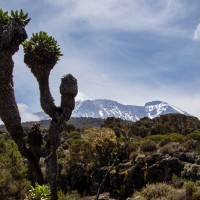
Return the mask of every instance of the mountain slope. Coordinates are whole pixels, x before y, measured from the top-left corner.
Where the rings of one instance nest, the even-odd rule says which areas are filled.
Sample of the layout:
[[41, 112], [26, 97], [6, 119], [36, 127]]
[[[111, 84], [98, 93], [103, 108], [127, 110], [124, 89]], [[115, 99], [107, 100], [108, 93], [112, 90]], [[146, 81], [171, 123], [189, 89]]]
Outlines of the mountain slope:
[[[75, 108], [72, 114], [72, 117], [84, 117], [101, 118], [106, 119], [104, 118], [111, 117], [120, 118], [124, 120], [132, 121], [136, 121], [144, 117], [154, 118], [164, 114], [174, 113], [178, 113], [186, 115], [190, 115], [189, 114], [181, 110], [180, 109], [165, 102], [159, 101], [154, 101], [146, 103], [144, 106], [126, 105], [121, 104], [115, 101], [103, 99], [99, 99], [97, 100], [93, 100], [77, 101], [76, 104]], [[48, 116], [42, 112], [36, 113], [36, 115], [40, 117], [40, 119], [44, 120], [48, 119]]]
[[104, 118], [111, 117], [111, 116], [122, 119], [132, 121], [136, 121], [143, 117], [145, 117], [154, 118], [164, 114], [173, 113], [179, 113], [187, 115], [189, 115], [189, 114], [165, 102], [159, 101], [154, 101], [146, 103], [145, 106], [140, 106], [124, 105], [112, 100], [104, 100], [101, 99], [97, 100], [76, 101], [76, 106], [73, 112], [73, 117], [85, 117]]

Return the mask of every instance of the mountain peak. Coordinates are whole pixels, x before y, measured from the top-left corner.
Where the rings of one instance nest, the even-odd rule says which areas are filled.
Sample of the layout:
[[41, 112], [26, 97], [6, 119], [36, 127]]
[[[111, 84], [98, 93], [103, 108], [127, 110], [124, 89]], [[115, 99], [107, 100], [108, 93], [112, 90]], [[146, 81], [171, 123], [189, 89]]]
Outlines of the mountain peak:
[[[72, 117], [84, 117], [101, 118], [106, 119], [104, 118], [111, 117], [120, 118], [124, 120], [132, 121], [136, 121], [144, 117], [154, 118], [164, 114], [174, 113], [178, 113], [186, 115], [190, 115], [189, 114], [181, 110], [180, 109], [165, 102], [157, 100], [146, 103], [145, 106], [128, 105], [124, 105], [119, 103], [118, 102], [106, 99], [97, 99], [95, 100], [91, 100], [77, 101], [75, 107], [75, 108], [72, 114]], [[42, 116], [40, 112], [40, 117]]]
[[77, 101], [76, 106], [74, 111], [72, 115], [74, 117], [86, 117], [101, 118], [114, 117], [119, 118], [130, 121], [136, 121], [140, 119], [140, 118], [147, 117], [152, 118], [157, 117], [163, 114], [175, 113], [179, 113], [187, 115], [190, 115], [174, 106], [169, 105], [167, 102], [157, 100], [146, 103], [145, 106], [125, 105], [118, 103], [118, 102], [106, 99], [95, 99], [97, 100], [92, 100], [79, 103]]

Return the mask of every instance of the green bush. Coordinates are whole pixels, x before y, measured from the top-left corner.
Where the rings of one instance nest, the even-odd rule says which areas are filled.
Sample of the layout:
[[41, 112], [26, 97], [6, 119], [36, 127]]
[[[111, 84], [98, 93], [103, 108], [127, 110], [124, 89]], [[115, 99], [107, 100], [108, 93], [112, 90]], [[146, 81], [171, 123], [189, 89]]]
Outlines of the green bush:
[[161, 147], [171, 142], [175, 142], [182, 143], [185, 141], [185, 136], [182, 135], [177, 133], [173, 133], [164, 135], [163, 134], [153, 135], [148, 136], [144, 139], [148, 139], [151, 140], [155, 142], [161, 146]]
[[185, 147], [187, 151], [189, 151], [193, 150], [194, 152], [194, 150], [198, 151], [199, 145], [199, 141], [197, 140], [192, 139], [188, 139], [184, 144]]
[[31, 189], [29, 191], [25, 200], [50, 200], [50, 190], [48, 186], [46, 185], [39, 185], [37, 183], [35, 187], [31, 186]]
[[84, 128], [80, 137], [75, 139], [73, 138], [68, 139], [62, 146], [64, 145], [65, 148], [67, 148], [67, 156], [66, 154], [66, 150], [65, 153], [59, 153], [59, 159], [63, 159], [62, 160], [66, 158], [66, 162], [67, 161], [69, 166], [71, 166], [76, 163], [79, 162], [92, 165], [100, 164], [102, 166], [107, 165], [113, 162], [115, 158], [114, 159], [114, 154], [115, 150], [117, 147], [117, 138], [113, 130], [109, 128], [105, 128], [103, 127], [101, 128], [92, 127], [88, 128]]
[[157, 148], [156, 143], [154, 141], [150, 140], [144, 140], [140, 142], [140, 147], [141, 151], [146, 152], [152, 152], [156, 150]]
[[192, 198], [192, 200], [200, 200], [200, 188], [199, 188], [193, 193]]
[[166, 183], [157, 183], [153, 184], [150, 184], [148, 185], [139, 192], [136, 192], [131, 199], [132, 200], [179, 200], [177, 199], [183, 200], [185, 199], [182, 195], [181, 199], [180, 199], [179, 195], [179, 191], [174, 188], [170, 185]]
[[151, 140], [157, 143], [161, 142], [161, 141], [166, 139], [167, 137], [167, 135], [158, 134], [156, 135], [150, 135], [146, 137], [146, 138]]
[[160, 148], [160, 152], [164, 154], [169, 154], [177, 152], [183, 152], [185, 151], [185, 147], [181, 144], [176, 142], [173, 142], [169, 143]]
[[195, 140], [200, 141], [200, 131], [195, 131], [191, 133], [186, 136], [186, 137], [188, 140], [191, 139]]
[[182, 179], [182, 178], [177, 176], [174, 174], [173, 174], [171, 183], [174, 188], [180, 188], [178, 189], [182, 188], [182, 187], [184, 183], [184, 179]]
[[193, 197], [191, 196], [197, 191], [197, 187], [195, 183], [191, 181], [189, 181], [184, 184], [184, 186], [186, 191], [186, 195], [189, 197]]
[[167, 136], [172, 139], [170, 140], [174, 142], [183, 143], [185, 140], [185, 136], [181, 134], [177, 133], [172, 133], [168, 135]]
[[186, 163], [184, 166], [184, 168], [182, 172], [181, 173], [183, 178], [189, 179], [195, 181], [200, 179], [200, 165], [196, 164], [197, 163], [192, 164], [190, 163]]
[[11, 140], [5, 140], [4, 136], [1, 135], [0, 138], [0, 199], [23, 199], [28, 187], [29, 183], [26, 179], [27, 166], [26, 165], [23, 158], [19, 152], [17, 147], [15, 143]]
[[200, 200], [200, 188], [197, 182], [187, 181], [186, 183], [185, 181], [184, 187], [186, 192], [187, 198], [187, 199], [194, 200]]

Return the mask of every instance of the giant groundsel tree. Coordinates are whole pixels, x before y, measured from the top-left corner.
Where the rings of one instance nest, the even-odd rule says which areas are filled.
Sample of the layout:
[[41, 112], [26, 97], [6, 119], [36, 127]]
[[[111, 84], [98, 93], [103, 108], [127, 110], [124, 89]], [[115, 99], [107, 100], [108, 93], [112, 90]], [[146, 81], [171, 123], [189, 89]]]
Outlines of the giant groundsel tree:
[[[60, 106], [56, 106], [50, 91], [49, 84], [49, 77], [50, 73], [62, 54], [58, 45], [55, 39], [44, 32], [33, 34], [30, 40], [25, 41], [27, 38], [27, 34], [24, 27], [29, 23], [28, 14], [24, 14], [22, 10], [20, 12], [16, 11], [9, 14], [0, 9], [0, 116], [6, 127], [16, 143], [21, 154], [27, 158], [29, 165], [30, 178], [33, 184], [37, 182], [40, 184], [46, 182], [50, 185], [51, 191], [51, 200], [57, 200], [57, 158], [56, 151], [60, 143], [60, 133], [64, 130], [66, 122], [70, 117], [75, 105], [75, 97], [77, 94], [77, 80], [70, 74], [63, 76], [60, 87], [61, 101]], [[14, 63], [11, 56], [18, 51], [19, 47], [23, 43], [24, 50], [24, 61], [38, 81], [40, 93], [40, 100], [41, 106], [45, 113], [49, 115], [52, 120], [51, 121], [48, 136], [48, 141], [46, 146], [47, 155], [45, 159], [46, 167], [45, 177], [39, 166], [41, 143], [42, 145], [42, 137], [38, 126], [36, 124], [29, 133], [28, 138], [28, 144], [25, 143], [24, 136], [24, 132], [21, 124], [21, 120], [15, 99], [13, 85], [13, 73]]]

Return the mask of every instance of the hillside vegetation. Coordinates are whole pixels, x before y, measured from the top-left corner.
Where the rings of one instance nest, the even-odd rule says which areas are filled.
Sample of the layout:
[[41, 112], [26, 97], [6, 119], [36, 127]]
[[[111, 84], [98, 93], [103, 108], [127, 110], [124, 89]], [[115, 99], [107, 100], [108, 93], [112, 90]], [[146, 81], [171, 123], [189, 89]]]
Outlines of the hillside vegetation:
[[[196, 200], [200, 199], [200, 149], [199, 145], [200, 139], [200, 121], [194, 117], [177, 114], [169, 114], [153, 119], [144, 118], [136, 122], [129, 122], [114, 118], [107, 118], [100, 127], [90, 126], [78, 128], [69, 123], [61, 135], [61, 143], [57, 151], [58, 155], [59, 174], [57, 183], [59, 188], [59, 199], [94, 199], [99, 195], [98, 199], [104, 198], [111, 199], [125, 199], [129, 197], [132, 199], [165, 199], [192, 199]], [[20, 162], [26, 163], [26, 160], [22, 158], [8, 133], [2, 133], [0, 143], [0, 158], [2, 161], [0, 167], [0, 178], [1, 184], [0, 189], [7, 199], [23, 199], [29, 195], [28, 188], [31, 188], [28, 178], [27, 170]], [[43, 142], [41, 155], [40, 164], [42, 167], [46, 156], [45, 144], [47, 146], [47, 130], [43, 129]], [[9, 150], [5, 155], [5, 145], [9, 146]], [[17, 175], [15, 168], [19, 169]], [[16, 162], [16, 155], [19, 162]]]

